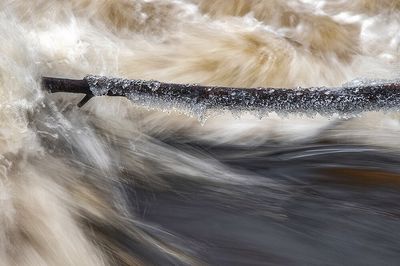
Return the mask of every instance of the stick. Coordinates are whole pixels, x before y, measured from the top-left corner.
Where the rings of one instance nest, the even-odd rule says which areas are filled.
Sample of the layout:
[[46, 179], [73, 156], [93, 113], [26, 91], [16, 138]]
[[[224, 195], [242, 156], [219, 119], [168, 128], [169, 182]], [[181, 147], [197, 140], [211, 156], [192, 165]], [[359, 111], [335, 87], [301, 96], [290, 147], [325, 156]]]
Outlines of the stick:
[[110, 78], [98, 76], [88, 76], [81, 80], [77, 80], [43, 77], [43, 87], [50, 92], [85, 93], [86, 97], [78, 104], [82, 107], [91, 97], [105, 95], [126, 97], [133, 101], [146, 106], [161, 104], [169, 108], [187, 108], [195, 110], [219, 109], [238, 110], [285, 113], [309, 113], [349, 115], [365, 111], [392, 110], [400, 111], [400, 81], [389, 81], [378, 83], [364, 83], [352, 85], [348, 87], [327, 88], [323, 87], [319, 88], [238, 88], [205, 86], [194, 84], [184, 84], [164, 83], [156, 81], [132, 80], [117, 78]]

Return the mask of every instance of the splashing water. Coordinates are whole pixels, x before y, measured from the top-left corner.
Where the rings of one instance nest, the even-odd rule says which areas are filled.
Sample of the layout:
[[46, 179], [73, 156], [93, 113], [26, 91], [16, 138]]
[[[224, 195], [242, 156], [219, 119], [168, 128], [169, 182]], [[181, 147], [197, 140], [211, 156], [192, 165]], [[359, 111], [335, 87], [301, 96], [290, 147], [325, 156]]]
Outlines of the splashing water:
[[[400, 141], [399, 98], [397, 86], [400, 69], [400, 5], [398, 0], [272, 0], [268, 1], [254, 0], [2, 0], [0, 5], [0, 265], [292, 265], [399, 265], [400, 221]], [[108, 76], [138, 78], [133, 81], [92, 76], [85, 77], [94, 95], [124, 95], [133, 103], [114, 97], [93, 97], [91, 103], [79, 109], [75, 104], [82, 95], [42, 92], [40, 79], [44, 76], [81, 80], [88, 72]], [[182, 112], [197, 119], [174, 115], [173, 111]], [[161, 112], [143, 110], [136, 105]]]

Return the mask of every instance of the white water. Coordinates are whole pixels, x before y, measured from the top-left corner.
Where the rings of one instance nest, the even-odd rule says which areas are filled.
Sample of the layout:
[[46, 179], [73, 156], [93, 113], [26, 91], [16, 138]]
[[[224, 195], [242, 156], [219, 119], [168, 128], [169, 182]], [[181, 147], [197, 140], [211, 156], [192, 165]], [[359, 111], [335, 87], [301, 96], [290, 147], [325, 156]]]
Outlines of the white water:
[[[35, 0], [2, 0], [0, 5], [0, 263], [7, 265], [106, 265], [125, 260], [139, 264], [143, 263], [141, 256], [128, 256], [105, 231], [123, 233], [129, 243], [137, 243], [137, 249], [148, 248], [169, 257], [168, 262], [202, 263], [186, 255], [191, 246], [174, 241], [178, 236], [141, 221], [141, 213], [130, 215], [129, 207], [137, 203], [124, 194], [124, 185], [148, 189], [149, 194], [173, 190], [175, 183], [204, 184], [209, 198], [217, 197], [246, 203], [253, 191], [268, 188], [267, 198], [277, 198], [282, 206], [285, 200], [296, 195], [283, 193], [285, 185], [250, 170], [244, 173], [205, 152], [175, 147], [165, 140], [178, 141], [183, 138], [194, 143], [202, 142], [211, 147], [215, 145], [229, 145], [250, 150], [271, 143], [290, 144], [322, 141], [378, 146], [385, 150], [399, 151], [400, 115], [396, 112], [368, 112], [350, 119], [323, 116], [303, 117], [292, 115], [282, 118], [273, 113], [267, 117], [260, 111], [261, 120], [245, 113], [238, 120], [228, 113], [212, 115], [202, 127], [198, 121], [175, 112], [176, 102], [155, 103], [149, 98], [146, 107], [166, 103], [161, 112], [138, 107], [127, 100], [110, 97], [96, 97], [81, 109], [76, 108], [80, 95], [53, 95], [43, 92], [40, 82], [42, 76], [80, 79], [89, 74], [166, 82], [239, 87], [302, 87], [339, 86], [356, 78], [381, 79], [395, 79], [400, 77], [400, 6], [397, 0], [264, 1], [258, 0]], [[255, 199], [249, 206], [263, 206], [265, 213], [276, 207]], [[202, 120], [203, 109], [189, 112]], [[223, 184], [236, 185], [235, 191]], [[260, 186], [260, 180], [267, 181], [265, 187]], [[226, 200], [225, 208], [234, 203]], [[253, 153], [255, 163], [260, 158]], [[180, 191], [173, 195], [186, 196]], [[220, 148], [229, 155], [232, 151]], [[157, 238], [148, 232], [157, 232]]]

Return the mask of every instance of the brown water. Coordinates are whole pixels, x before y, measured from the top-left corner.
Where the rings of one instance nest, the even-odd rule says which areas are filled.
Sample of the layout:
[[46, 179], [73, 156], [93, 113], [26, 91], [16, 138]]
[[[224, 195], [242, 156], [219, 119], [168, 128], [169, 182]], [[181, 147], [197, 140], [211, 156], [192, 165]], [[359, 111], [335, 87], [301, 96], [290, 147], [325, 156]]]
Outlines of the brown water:
[[202, 265], [206, 264], [221, 265], [399, 265], [399, 187], [400, 117], [398, 112], [362, 112], [350, 119], [320, 115], [305, 117], [292, 114], [285, 117], [263, 113], [263, 119], [244, 113], [238, 119], [218, 110], [202, 125], [195, 118], [181, 115], [172, 98], [163, 112], [141, 108], [128, 100], [115, 97], [95, 97], [82, 108], [75, 106], [83, 95], [49, 94], [41, 86], [41, 76], [81, 79], [88, 74], [176, 83], [234, 87], [294, 87], [337, 86], [355, 79], [398, 79], [400, 75], [400, 4], [397, 0], [81, 0], [1, 0], [0, 5], [0, 265], [7, 265]]

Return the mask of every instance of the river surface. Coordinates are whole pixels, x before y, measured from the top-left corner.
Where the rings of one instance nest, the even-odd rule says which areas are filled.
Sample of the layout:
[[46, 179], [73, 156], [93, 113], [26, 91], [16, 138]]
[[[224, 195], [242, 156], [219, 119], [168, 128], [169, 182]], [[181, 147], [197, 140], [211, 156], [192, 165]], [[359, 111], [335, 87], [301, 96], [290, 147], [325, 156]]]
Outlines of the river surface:
[[[368, 146], [342, 145], [331, 143], [321, 143], [288, 146], [278, 145], [263, 146], [252, 149], [229, 146], [208, 146], [197, 143], [175, 142], [170, 144], [184, 151], [195, 149], [231, 167], [241, 173], [265, 178], [266, 184], [272, 184], [273, 188], [260, 185], [248, 187], [226, 186], [224, 188], [235, 192], [233, 196], [210, 194], [210, 188], [205, 184], [176, 181], [169, 192], [159, 192], [136, 189], [132, 196], [137, 203], [135, 209], [145, 221], [156, 224], [188, 241], [204, 261], [216, 265], [398, 265], [400, 258], [400, 164], [399, 154]], [[237, 194], [243, 195], [238, 199]]]

